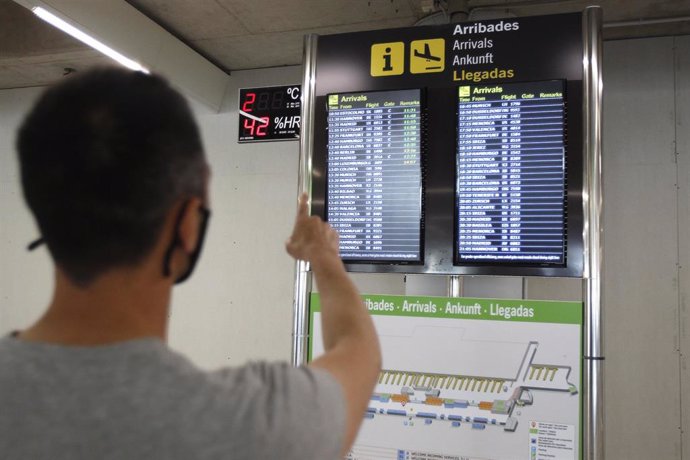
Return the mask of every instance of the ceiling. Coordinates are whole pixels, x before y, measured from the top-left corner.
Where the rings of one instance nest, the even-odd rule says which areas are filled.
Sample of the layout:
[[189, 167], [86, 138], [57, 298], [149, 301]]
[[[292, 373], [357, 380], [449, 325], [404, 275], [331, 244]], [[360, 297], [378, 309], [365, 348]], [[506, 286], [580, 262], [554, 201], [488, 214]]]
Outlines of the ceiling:
[[[225, 72], [238, 70], [300, 64], [302, 56], [302, 36], [307, 33], [326, 34], [410, 26], [431, 14], [437, 14], [433, 22], [447, 21], [447, 16], [439, 9], [448, 6], [445, 0], [127, 0], [128, 3], [196, 51]], [[37, 18], [27, 9], [11, 0], [0, 0], [0, 88], [9, 88], [46, 85], [61, 79], [65, 73], [111, 61]], [[524, 16], [580, 11], [587, 5], [598, 4], [604, 8], [605, 39], [690, 34], [690, 0], [469, 0], [470, 18], [485, 18], [509, 15]]]

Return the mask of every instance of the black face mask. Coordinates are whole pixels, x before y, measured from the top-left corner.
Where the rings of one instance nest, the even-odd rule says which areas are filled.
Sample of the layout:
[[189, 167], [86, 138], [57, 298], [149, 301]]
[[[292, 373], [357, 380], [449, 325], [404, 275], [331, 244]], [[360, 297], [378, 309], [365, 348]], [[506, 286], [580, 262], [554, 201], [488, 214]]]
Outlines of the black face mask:
[[[202, 205], [199, 209], [201, 216], [199, 227], [199, 235], [196, 247], [189, 256], [189, 262], [186, 270], [175, 280], [175, 284], [179, 284], [187, 280], [191, 275], [194, 270], [202, 249], [211, 212]], [[186, 202], [182, 208], [177, 218], [175, 225], [175, 237], [166, 251], [163, 264], [163, 273], [165, 277], [171, 276], [171, 271], [170, 264], [173, 252], [180, 245], [179, 230], [180, 226], [189, 202]]]

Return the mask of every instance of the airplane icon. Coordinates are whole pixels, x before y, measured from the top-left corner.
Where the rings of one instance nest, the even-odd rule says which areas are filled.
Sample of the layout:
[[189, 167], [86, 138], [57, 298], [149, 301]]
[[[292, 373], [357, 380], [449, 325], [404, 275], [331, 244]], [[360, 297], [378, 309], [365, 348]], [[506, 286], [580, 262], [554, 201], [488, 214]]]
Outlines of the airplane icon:
[[425, 73], [442, 72], [445, 65], [445, 40], [441, 38], [435, 39], [428, 39], [412, 41], [410, 45], [410, 72], [414, 74], [417, 73]]
[[426, 59], [428, 61], [435, 61], [439, 62], [441, 61], [441, 57], [432, 55], [430, 50], [430, 46], [429, 43], [424, 43], [424, 50], [421, 54], [416, 48], [414, 51], [414, 56]]

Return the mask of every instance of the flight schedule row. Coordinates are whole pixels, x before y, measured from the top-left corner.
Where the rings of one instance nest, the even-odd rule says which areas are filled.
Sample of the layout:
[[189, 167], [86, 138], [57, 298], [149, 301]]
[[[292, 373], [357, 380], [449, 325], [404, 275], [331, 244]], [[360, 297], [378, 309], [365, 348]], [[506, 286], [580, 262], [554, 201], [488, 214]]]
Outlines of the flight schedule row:
[[340, 234], [340, 252], [343, 259], [351, 261], [419, 261], [421, 257], [421, 196], [422, 184], [421, 161], [421, 110], [419, 90], [330, 95], [328, 104], [327, 221]]

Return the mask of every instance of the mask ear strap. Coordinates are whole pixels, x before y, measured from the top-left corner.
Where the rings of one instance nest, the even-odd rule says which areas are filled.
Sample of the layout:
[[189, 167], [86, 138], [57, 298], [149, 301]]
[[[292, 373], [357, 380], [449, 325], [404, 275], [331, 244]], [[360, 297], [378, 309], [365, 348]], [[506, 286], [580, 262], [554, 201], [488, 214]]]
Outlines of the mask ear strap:
[[39, 247], [45, 243], [45, 241], [43, 237], [39, 237], [39, 238], [31, 242], [27, 247], [27, 251], [32, 251]]
[[174, 229], [174, 235], [173, 239], [171, 243], [168, 247], [165, 253], [163, 264], [163, 273], [164, 277], [168, 277], [172, 275], [170, 265], [173, 253], [176, 248], [180, 243], [179, 232], [183, 217], [189, 204], [189, 201], [186, 201], [183, 205], [176, 219]]

